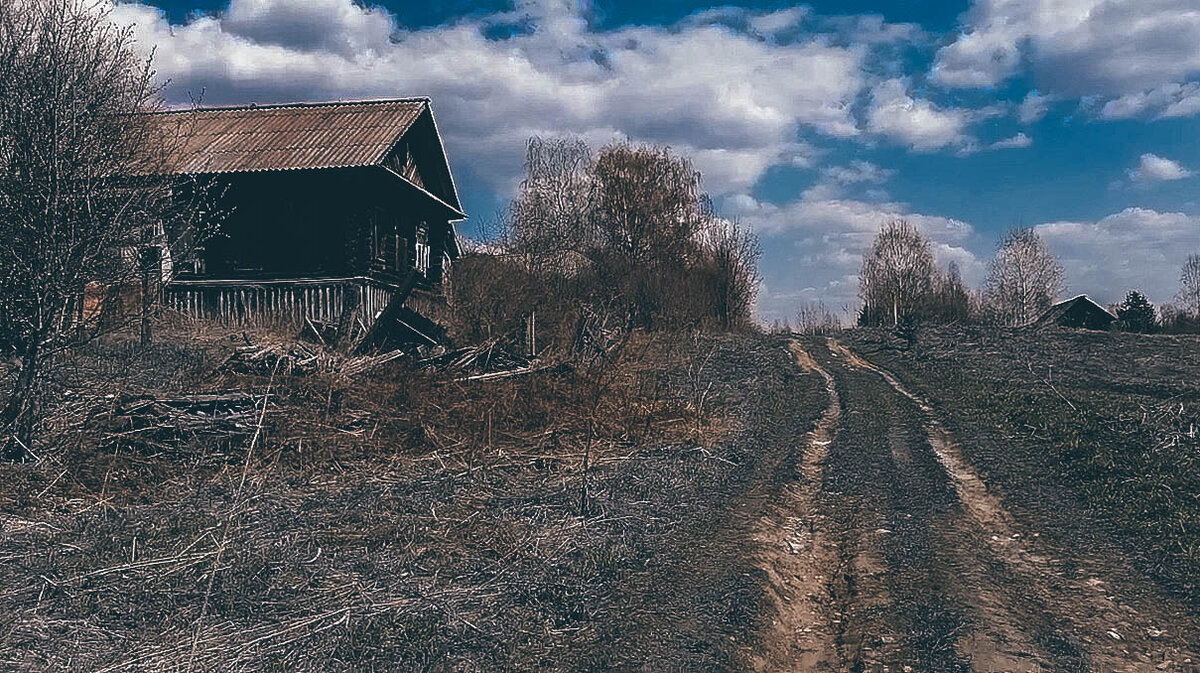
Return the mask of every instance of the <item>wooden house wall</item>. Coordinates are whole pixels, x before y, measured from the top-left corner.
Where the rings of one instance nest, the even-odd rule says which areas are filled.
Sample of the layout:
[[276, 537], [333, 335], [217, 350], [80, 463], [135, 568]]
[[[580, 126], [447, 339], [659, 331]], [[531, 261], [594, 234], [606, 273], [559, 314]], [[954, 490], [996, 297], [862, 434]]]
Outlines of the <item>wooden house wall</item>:
[[[413, 192], [400, 188], [395, 177], [377, 168], [237, 174], [224, 179], [222, 210], [227, 213], [219, 234], [205, 243], [202, 277], [225, 279], [246, 278], [292, 278], [381, 274], [395, 278], [404, 277], [416, 258], [419, 239], [430, 244], [430, 259], [441, 259], [449, 226], [444, 216]], [[429, 279], [436, 282], [440, 264]]]

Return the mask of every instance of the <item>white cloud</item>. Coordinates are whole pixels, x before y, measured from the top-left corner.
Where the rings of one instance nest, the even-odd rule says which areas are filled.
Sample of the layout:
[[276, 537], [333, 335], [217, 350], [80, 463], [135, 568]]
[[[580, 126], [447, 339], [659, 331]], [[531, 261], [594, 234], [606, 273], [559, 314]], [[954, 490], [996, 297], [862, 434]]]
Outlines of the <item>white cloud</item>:
[[748, 22], [752, 29], [762, 34], [772, 35], [799, 25], [810, 12], [807, 8], [798, 6], [766, 14], [754, 16]]
[[1031, 91], [1022, 102], [1018, 108], [1018, 118], [1022, 124], [1029, 124], [1034, 123], [1042, 119], [1047, 112], [1053, 97], [1039, 94], [1037, 91]]
[[1128, 290], [1138, 289], [1155, 302], [1170, 302], [1178, 289], [1179, 272], [1188, 254], [1200, 252], [1200, 216], [1138, 208], [1129, 208], [1094, 222], [1056, 222], [1039, 225], [1035, 228], [1060, 258], [1065, 268], [1069, 293], [1086, 293], [1103, 303], [1119, 302]]
[[261, 45], [273, 45], [305, 51], [325, 50], [349, 57], [379, 52], [389, 47], [389, 38], [394, 29], [392, 18], [384, 10], [368, 8], [338, 0], [307, 0], [302, 3], [286, 0], [244, 0], [230, 5], [229, 10], [221, 19], [220, 26], [223, 31]]
[[1032, 139], [1023, 132], [1020, 132], [1011, 137], [994, 142], [990, 146], [991, 149], [1006, 149], [1025, 148], [1032, 145]]
[[892, 169], [884, 169], [870, 162], [859, 160], [854, 160], [847, 166], [832, 166], [822, 169], [822, 176], [841, 184], [865, 183], [883, 183], [897, 172]]
[[867, 115], [867, 127], [869, 131], [886, 137], [921, 152], [937, 150], [949, 146], [968, 146], [971, 141], [965, 134], [965, 130], [972, 117], [972, 113], [962, 109], [944, 109], [927, 100], [916, 99], [909, 93], [905, 80], [894, 78], [882, 82], [876, 86], [872, 94], [872, 103]]
[[1103, 115], [1118, 116], [1173, 114], [1178, 116], [1200, 112], [1200, 104], [1192, 103], [1172, 108], [1170, 101], [1148, 105], [1168, 89], [1193, 86], [1200, 71], [1200, 6], [1191, 0], [977, 0], [963, 18], [963, 28], [955, 41], [939, 50], [931, 73], [933, 80], [948, 87], [993, 87], [1028, 67], [1041, 89], [1068, 97], [1098, 97], [1103, 101], [1119, 101]]
[[[727, 199], [724, 204], [725, 211], [753, 228], [763, 240], [764, 257], [761, 266], [770, 289], [759, 298], [759, 317], [767, 321], [792, 317], [800, 302], [820, 300], [836, 311], [857, 306], [858, 276], [863, 252], [868, 250], [880, 226], [897, 219], [906, 219], [930, 239], [937, 262], [943, 269], [952, 261], [958, 263], [967, 283], [978, 283], [982, 278], [986, 265], [966, 246], [973, 235], [973, 227], [962, 221], [912, 212], [902, 204], [869, 202], [832, 196], [826, 191], [813, 188], [796, 201], [782, 205], [761, 202], [744, 195]], [[797, 292], [786, 288], [803, 288]]]
[[1138, 166], [1127, 171], [1130, 179], [1135, 182], [1148, 182], [1171, 181], [1183, 179], [1192, 176], [1193, 172], [1187, 169], [1176, 161], [1155, 155], [1151, 153], [1141, 155]]
[[1153, 115], [1160, 118], [1185, 117], [1200, 113], [1200, 82], [1190, 82], [1186, 84], [1169, 83], [1150, 90], [1134, 92], [1105, 102], [1099, 113], [1101, 117], [1109, 119], [1127, 119]]
[[[799, 133], [845, 139], [861, 134], [851, 106], [866, 86], [866, 47], [832, 45], [827, 36], [805, 32], [783, 41], [766, 41], [753, 31], [692, 19], [675, 26], [590, 29], [584, 9], [572, 2], [539, 0], [519, 3], [514, 11], [462, 18], [455, 23], [416, 30], [401, 29], [385, 10], [347, 0], [233, 0], [225, 12], [172, 27], [158, 10], [139, 4], [117, 4], [113, 15], [119, 22], [136, 25], [136, 34], [146, 51], [156, 45], [155, 68], [172, 82], [166, 94], [181, 103], [202, 91], [207, 104], [431, 95], [452, 157], [505, 194], [519, 175], [524, 141], [532, 134], [576, 133], [598, 144], [620, 138], [666, 144], [693, 155], [712, 192], [725, 193], [748, 189], [771, 165], [809, 163], [815, 150], [797, 141]], [[742, 19], [764, 30], [781, 30], [803, 19], [804, 12], [765, 13], [739, 10]], [[508, 37], [488, 37], [496, 26], [516, 27]]]

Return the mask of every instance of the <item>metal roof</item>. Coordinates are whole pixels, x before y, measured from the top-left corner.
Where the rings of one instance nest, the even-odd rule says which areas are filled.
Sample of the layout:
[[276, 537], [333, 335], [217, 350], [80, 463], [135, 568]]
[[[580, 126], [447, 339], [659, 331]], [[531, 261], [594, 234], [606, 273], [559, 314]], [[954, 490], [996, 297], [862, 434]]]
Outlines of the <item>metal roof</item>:
[[154, 113], [171, 148], [168, 172], [175, 174], [201, 174], [354, 167], [379, 165], [430, 104], [427, 98], [212, 108]]

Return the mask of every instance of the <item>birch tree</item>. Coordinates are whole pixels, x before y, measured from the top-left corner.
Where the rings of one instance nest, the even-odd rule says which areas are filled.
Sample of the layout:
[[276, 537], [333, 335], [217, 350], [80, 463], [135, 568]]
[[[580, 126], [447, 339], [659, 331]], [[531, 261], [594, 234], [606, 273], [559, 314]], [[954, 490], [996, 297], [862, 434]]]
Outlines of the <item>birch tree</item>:
[[1180, 288], [1177, 299], [1184, 311], [1194, 316], [1200, 316], [1200, 254], [1190, 254], [1182, 267], [1180, 279]]
[[984, 288], [984, 297], [990, 311], [1001, 323], [1016, 326], [1030, 323], [1048, 308], [1064, 287], [1064, 272], [1062, 266], [1032, 228], [1018, 228], [1010, 231], [1001, 242], [996, 255], [990, 265]]
[[889, 322], [894, 326], [899, 325], [902, 318], [917, 314], [932, 293], [937, 275], [937, 271], [929, 241], [905, 220], [898, 220], [885, 225], [878, 233], [870, 250], [865, 253], [860, 274], [860, 297], [864, 303], [864, 322], [871, 325]]
[[596, 243], [593, 228], [596, 192], [590, 170], [592, 162], [590, 147], [582, 139], [570, 137], [560, 138], [533, 137], [528, 141], [525, 165], [526, 175], [508, 213], [507, 247], [534, 273], [570, 271]]

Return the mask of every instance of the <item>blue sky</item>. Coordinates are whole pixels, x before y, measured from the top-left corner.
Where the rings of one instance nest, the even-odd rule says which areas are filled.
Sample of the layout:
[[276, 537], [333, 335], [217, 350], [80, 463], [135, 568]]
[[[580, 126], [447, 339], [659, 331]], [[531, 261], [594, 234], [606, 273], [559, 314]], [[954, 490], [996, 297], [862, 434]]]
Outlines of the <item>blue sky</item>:
[[694, 157], [721, 212], [757, 230], [764, 247], [759, 315], [765, 320], [790, 317], [800, 303], [821, 299], [835, 309], [854, 308], [859, 261], [875, 230], [889, 219], [906, 218], [930, 236], [940, 263], [958, 262], [968, 281], [979, 282], [1001, 233], [1011, 226], [1035, 226], [1065, 264], [1069, 294], [1086, 292], [1102, 301], [1118, 301], [1127, 289], [1142, 289], [1158, 302], [1171, 301], [1185, 255], [1200, 251], [1200, 8], [1191, 0], [998, 0], [873, 2], [858, 0], [711, 5], [681, 0], [646, 2], [557, 0], [390, 2], [335, 0], [150, 0], [117, 5], [115, 19], [134, 25], [142, 48], [156, 47], [155, 63], [174, 104], [199, 94], [211, 104], [415, 95], [432, 95], [472, 229], [502, 206], [518, 182], [524, 139], [533, 134], [579, 134], [597, 147], [617, 139], [667, 144]]

